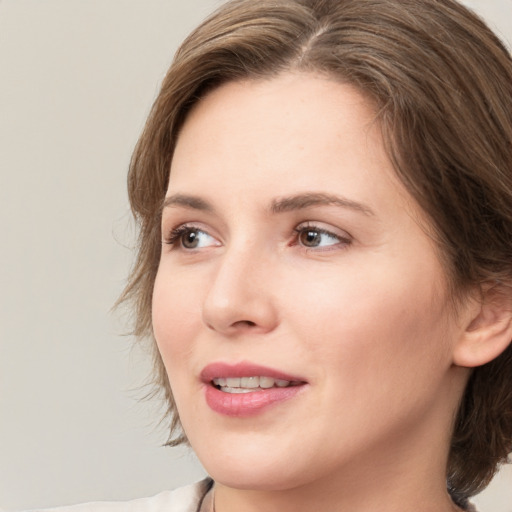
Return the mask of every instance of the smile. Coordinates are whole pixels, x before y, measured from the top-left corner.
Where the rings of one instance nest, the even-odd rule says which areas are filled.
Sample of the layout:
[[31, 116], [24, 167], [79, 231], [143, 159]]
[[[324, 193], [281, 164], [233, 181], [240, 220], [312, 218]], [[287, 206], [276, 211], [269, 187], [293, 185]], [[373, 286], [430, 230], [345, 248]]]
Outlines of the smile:
[[200, 377], [203, 383], [206, 403], [212, 410], [220, 415], [239, 418], [252, 416], [260, 414], [269, 409], [289, 401], [309, 387], [307, 381], [297, 375], [293, 375], [277, 370], [246, 362], [231, 364], [218, 362], [207, 365], [202, 371]]
[[300, 382], [281, 379], [276, 379], [266, 376], [252, 376], [250, 377], [241, 377], [215, 378], [211, 381], [215, 387], [220, 390], [227, 393], [245, 393], [256, 392], [260, 390], [268, 389], [276, 387], [279, 388], [285, 388], [291, 386], [295, 386], [300, 384]]

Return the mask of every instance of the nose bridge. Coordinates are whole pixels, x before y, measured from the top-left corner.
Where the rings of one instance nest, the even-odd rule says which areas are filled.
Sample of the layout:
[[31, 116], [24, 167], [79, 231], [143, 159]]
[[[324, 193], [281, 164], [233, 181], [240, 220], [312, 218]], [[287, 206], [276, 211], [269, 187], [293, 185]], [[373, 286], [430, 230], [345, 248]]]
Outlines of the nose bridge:
[[227, 244], [224, 252], [219, 258], [208, 289], [203, 306], [203, 320], [208, 327], [216, 331], [226, 334], [231, 334], [250, 328], [254, 331], [264, 332], [273, 329], [276, 320], [275, 307], [272, 298], [272, 290], [269, 281], [269, 267], [270, 259], [264, 247], [244, 237], [231, 244]]

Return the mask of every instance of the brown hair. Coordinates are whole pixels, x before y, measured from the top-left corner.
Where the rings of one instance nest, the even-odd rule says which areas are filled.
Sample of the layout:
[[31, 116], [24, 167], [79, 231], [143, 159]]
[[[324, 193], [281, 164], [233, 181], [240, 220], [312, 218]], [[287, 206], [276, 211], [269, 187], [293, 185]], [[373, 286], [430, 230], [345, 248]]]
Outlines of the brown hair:
[[[122, 298], [135, 304], [135, 335], [152, 339], [151, 298], [160, 255], [160, 215], [177, 135], [190, 109], [207, 91], [229, 81], [273, 76], [284, 70], [321, 72], [354, 85], [376, 102], [380, 125], [398, 176], [431, 220], [454, 292], [489, 281], [512, 283], [512, 64], [510, 55], [498, 39], [478, 17], [453, 0], [234, 0], [225, 4], [190, 35], [177, 52], [134, 153], [128, 179], [130, 203], [140, 226], [139, 255]], [[455, 424], [447, 471], [449, 490], [459, 503], [484, 488], [512, 449], [512, 346], [498, 358], [472, 372]], [[163, 363], [153, 342], [156, 373], [155, 383], [163, 391], [171, 416], [171, 445], [184, 441]]]

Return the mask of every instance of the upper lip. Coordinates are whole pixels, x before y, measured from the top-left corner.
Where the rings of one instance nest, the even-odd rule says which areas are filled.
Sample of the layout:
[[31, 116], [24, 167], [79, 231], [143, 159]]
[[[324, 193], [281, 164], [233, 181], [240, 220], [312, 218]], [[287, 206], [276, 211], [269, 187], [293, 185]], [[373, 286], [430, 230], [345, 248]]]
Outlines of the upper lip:
[[276, 379], [285, 380], [293, 382], [307, 382], [304, 378], [296, 375], [292, 375], [275, 369], [248, 362], [242, 362], [233, 364], [222, 362], [214, 362], [204, 367], [200, 374], [201, 380], [206, 383], [210, 382], [215, 378], [241, 377], [264, 376], [270, 377]]

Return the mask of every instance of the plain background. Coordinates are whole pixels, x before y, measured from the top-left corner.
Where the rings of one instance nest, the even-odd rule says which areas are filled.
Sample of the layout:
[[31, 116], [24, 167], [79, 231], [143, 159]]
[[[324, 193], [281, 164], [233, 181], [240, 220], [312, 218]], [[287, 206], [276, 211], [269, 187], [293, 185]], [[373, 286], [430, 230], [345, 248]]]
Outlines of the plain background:
[[[123, 335], [126, 319], [109, 311], [119, 294], [132, 259], [133, 228], [128, 211], [124, 180], [131, 152], [177, 45], [204, 16], [220, 3], [214, 0], [0, 0], [0, 421], [0, 505], [14, 509], [54, 506], [94, 500], [124, 500], [149, 495], [199, 479], [204, 475], [198, 463], [186, 450], [162, 448], [166, 438], [165, 428], [158, 427], [159, 405], [137, 401], [145, 392], [144, 383], [149, 370], [148, 356]], [[507, 468], [477, 500], [481, 512], [512, 512], [512, 468]], [[465, 2], [481, 12], [506, 41], [512, 41], [512, 0], [474, 0]]]

